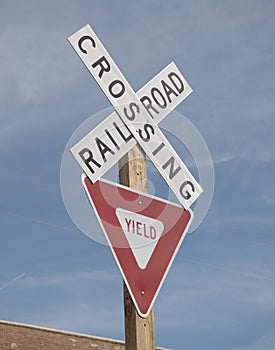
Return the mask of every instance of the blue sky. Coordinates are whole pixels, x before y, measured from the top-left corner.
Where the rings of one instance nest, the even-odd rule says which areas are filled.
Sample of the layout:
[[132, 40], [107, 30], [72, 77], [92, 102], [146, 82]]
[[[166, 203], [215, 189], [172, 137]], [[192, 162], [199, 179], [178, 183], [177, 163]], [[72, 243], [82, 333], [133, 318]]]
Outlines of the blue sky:
[[[71, 221], [65, 210], [60, 191], [59, 177], [61, 158], [67, 142], [76, 128], [90, 116], [111, 105], [65, 39], [87, 23], [92, 27], [136, 91], [173, 60], [195, 91], [176, 109], [193, 123], [203, 136], [213, 157], [215, 168], [215, 190], [212, 205], [202, 225], [184, 241], [155, 304], [156, 344], [179, 350], [183, 349], [264, 350], [274, 349], [275, 345], [275, 195], [274, 174], [275, 124], [274, 73], [275, 3], [269, 0], [217, 1], [141, 1], [133, 3], [119, 0], [112, 3], [108, 1], [1, 1], [1, 70], [0, 188], [1, 230], [0, 261], [0, 319], [21, 322], [108, 337], [123, 339], [122, 280], [109, 248], [94, 242], [81, 233]], [[162, 186], [159, 191], [168, 191]]]

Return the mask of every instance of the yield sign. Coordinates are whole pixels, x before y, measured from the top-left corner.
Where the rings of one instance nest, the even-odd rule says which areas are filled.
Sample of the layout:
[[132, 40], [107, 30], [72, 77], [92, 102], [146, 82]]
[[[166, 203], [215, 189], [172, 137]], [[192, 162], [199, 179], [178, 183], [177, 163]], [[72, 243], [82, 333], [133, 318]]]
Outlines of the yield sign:
[[103, 180], [99, 180], [93, 185], [88, 177], [83, 174], [82, 181], [87, 194], [97, 214], [108, 242], [139, 314], [143, 317], [147, 317], [169, 269], [184, 238], [192, 219], [192, 212], [174, 204], [161, 199], [157, 199], [149, 195], [139, 193], [126, 187]]

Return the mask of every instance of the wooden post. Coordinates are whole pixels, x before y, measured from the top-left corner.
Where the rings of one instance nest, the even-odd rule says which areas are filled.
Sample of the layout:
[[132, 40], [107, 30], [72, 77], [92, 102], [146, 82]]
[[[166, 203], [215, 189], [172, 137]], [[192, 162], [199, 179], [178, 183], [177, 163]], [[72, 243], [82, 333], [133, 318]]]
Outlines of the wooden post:
[[[127, 287], [124, 282], [124, 300], [125, 334], [125, 350], [155, 350], [154, 310], [152, 310], [147, 318], [140, 317], [137, 312]], [[119, 165], [120, 170], [119, 173], [120, 183], [132, 188], [143, 192], [147, 192], [147, 180], [146, 161], [145, 154], [137, 144], [120, 160]]]

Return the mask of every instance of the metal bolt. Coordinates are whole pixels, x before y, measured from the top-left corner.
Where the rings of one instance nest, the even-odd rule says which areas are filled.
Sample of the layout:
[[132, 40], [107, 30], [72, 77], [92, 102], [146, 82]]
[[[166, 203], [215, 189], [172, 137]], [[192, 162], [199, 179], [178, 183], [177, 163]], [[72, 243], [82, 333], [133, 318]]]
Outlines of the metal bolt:
[[141, 291], [141, 295], [144, 295], [146, 293], [143, 291]]
[[140, 205], [143, 203], [140, 201], [137, 203]]

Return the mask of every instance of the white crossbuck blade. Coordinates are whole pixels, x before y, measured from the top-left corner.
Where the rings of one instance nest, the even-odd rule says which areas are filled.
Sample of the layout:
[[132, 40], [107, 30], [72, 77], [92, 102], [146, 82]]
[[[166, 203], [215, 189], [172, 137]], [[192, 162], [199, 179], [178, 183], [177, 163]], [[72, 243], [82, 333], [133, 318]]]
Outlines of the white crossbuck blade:
[[[84, 137], [74, 146], [72, 147], [71, 151], [78, 162], [93, 183], [97, 181], [103, 175], [136, 144], [136, 140], [129, 131], [116, 112], [114, 112], [105, 119]], [[156, 125], [165, 118], [169, 113], [174, 108], [190, 94], [192, 90], [174, 63], [172, 62], [141, 89], [137, 93], [139, 100], [147, 106], [149, 112]], [[163, 87], [167, 85], [173, 87], [177, 93], [173, 98], [167, 97]], [[92, 153], [93, 157], [85, 163], [85, 159], [87, 159], [87, 155]]]
[[[111, 167], [117, 161], [134, 145], [133, 136], [161, 174], [175, 194], [182, 205], [187, 209], [199, 196], [203, 191], [199, 185], [158, 127], [154, 120], [159, 121], [173, 108], [179, 103], [177, 97], [186, 89], [184, 98], [191, 93], [191, 89], [174, 64], [167, 67], [171, 69], [170, 74], [165, 70], [161, 72], [165, 77], [157, 85], [148, 84], [152, 98], [149, 94], [143, 95], [143, 89], [137, 95], [133, 90], [112, 59], [90, 26], [86, 25], [68, 39], [72, 46], [114, 107], [119, 115], [120, 119], [113, 114], [104, 121], [109, 125], [101, 124], [71, 149], [74, 156], [86, 174], [95, 182], [101, 174], [107, 171], [107, 156], [112, 155]], [[123, 148], [118, 141], [118, 136], [123, 139], [124, 151], [118, 152]], [[153, 106], [152, 99], [158, 105], [158, 110]], [[94, 177], [96, 167], [100, 170]], [[166, 112], [159, 113], [160, 109], [166, 109]], [[101, 158], [97, 156], [95, 152], [100, 153]], [[96, 147], [91, 148], [93, 141]], [[162, 114], [158, 120], [157, 114]], [[103, 171], [102, 160], [105, 165]], [[172, 103], [173, 99], [177, 101]]]

